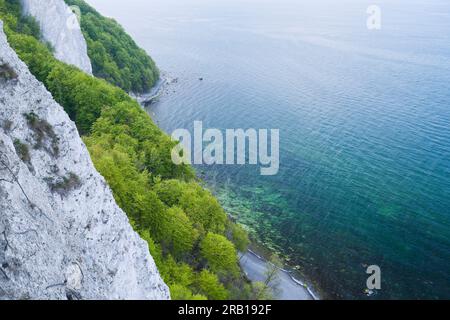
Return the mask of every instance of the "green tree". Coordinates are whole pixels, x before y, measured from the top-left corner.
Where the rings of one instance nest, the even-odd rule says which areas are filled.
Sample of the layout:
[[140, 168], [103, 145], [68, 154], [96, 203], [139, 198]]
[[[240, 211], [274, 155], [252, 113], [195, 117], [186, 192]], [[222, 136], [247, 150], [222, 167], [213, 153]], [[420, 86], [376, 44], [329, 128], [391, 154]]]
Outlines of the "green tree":
[[210, 192], [204, 189], [199, 185], [195, 183], [189, 183], [184, 189], [179, 201], [180, 205], [193, 222], [206, 232], [211, 232], [219, 234], [223, 234], [225, 231], [225, 227], [227, 220], [226, 214], [216, 199], [212, 196]]
[[228, 292], [215, 274], [205, 269], [200, 272], [197, 276], [194, 285], [198, 292], [207, 297], [211, 300], [226, 300], [228, 297]]
[[184, 189], [186, 189], [186, 184], [184, 184], [178, 180], [172, 179], [166, 180], [161, 181], [154, 186], [154, 189], [160, 199], [168, 206], [180, 206], [180, 199], [183, 193]]
[[270, 288], [265, 283], [261, 282], [255, 282], [253, 283], [252, 284], [252, 292], [251, 299], [254, 300], [272, 300], [273, 298], [272, 292]]
[[207, 300], [207, 297], [204, 296], [199, 294], [193, 294], [191, 290], [185, 287], [178, 284], [173, 284], [169, 286], [171, 294], [171, 298], [174, 300]]
[[236, 276], [238, 272], [237, 257], [237, 253], [235, 248], [231, 242], [227, 240], [224, 236], [217, 234], [212, 233], [208, 233], [201, 243], [201, 256], [206, 260], [207, 264], [212, 271], [222, 276], [231, 275]]
[[230, 223], [229, 226], [229, 239], [233, 242], [236, 247], [237, 250], [241, 252], [245, 252], [247, 249], [250, 242], [247, 231], [240, 225], [236, 223]]
[[159, 197], [169, 206], [180, 206], [197, 227], [204, 233], [211, 231], [215, 233], [224, 233], [227, 221], [227, 217], [226, 214], [220, 205], [210, 192], [204, 189], [196, 183], [188, 183], [177, 180], [166, 180], [156, 184], [154, 188]]
[[134, 148], [133, 152], [139, 155], [137, 166], [145, 169], [154, 176], [159, 176], [164, 179], [176, 178], [185, 179], [191, 179], [195, 176], [191, 167], [186, 165], [177, 166], [171, 160], [171, 150], [175, 143], [156, 126], [146, 112], [134, 101], [124, 101], [102, 110], [101, 117], [97, 119], [91, 131], [93, 136], [109, 135], [110, 139], [110, 143], [114, 145], [121, 142], [116, 139], [123, 140], [123, 136], [126, 135], [135, 139]]
[[160, 237], [160, 242], [175, 256], [180, 257], [185, 256], [190, 254], [195, 243], [198, 237], [198, 231], [193, 227], [191, 222], [181, 208], [173, 207], [167, 210], [163, 218], [164, 224]]

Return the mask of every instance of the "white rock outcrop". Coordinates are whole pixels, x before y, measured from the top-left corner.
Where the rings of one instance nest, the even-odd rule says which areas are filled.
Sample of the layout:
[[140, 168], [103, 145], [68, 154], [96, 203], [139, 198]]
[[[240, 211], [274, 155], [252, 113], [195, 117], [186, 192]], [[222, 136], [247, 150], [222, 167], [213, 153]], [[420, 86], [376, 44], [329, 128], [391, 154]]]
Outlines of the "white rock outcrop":
[[36, 80], [8, 44], [0, 21], [0, 299], [170, 299], [169, 292], [161, 278], [145, 242], [133, 230], [126, 215], [116, 204], [111, 191], [103, 178], [95, 169], [85, 146], [79, 136], [74, 124], [41, 83]]
[[37, 20], [40, 25], [42, 35], [45, 41], [49, 42], [54, 49], [54, 54], [57, 59], [64, 62], [75, 66], [87, 73], [92, 74], [92, 68], [90, 60], [87, 53], [87, 47], [86, 42], [81, 30], [77, 16], [72, 11], [63, 0], [21, 0], [24, 14], [33, 16]]

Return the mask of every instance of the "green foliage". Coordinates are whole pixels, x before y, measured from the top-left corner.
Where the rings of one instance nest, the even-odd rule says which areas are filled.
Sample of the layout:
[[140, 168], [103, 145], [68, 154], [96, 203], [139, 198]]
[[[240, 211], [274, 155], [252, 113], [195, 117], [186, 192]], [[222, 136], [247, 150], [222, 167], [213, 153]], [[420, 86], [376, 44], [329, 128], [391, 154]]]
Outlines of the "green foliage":
[[92, 134], [95, 137], [102, 137], [109, 140], [110, 145], [115, 145], [119, 144], [129, 152], [137, 156], [137, 166], [148, 170], [154, 177], [159, 176], [163, 179], [177, 178], [184, 180], [192, 179], [194, 176], [194, 172], [190, 166], [184, 165], [175, 165], [171, 159], [171, 151], [175, 143], [156, 126], [146, 112], [134, 101], [128, 101], [125, 103], [119, 103], [111, 108], [105, 108], [93, 127]]
[[21, 16], [18, 22], [17, 27], [17, 32], [23, 34], [31, 36], [37, 39], [40, 39], [40, 27], [36, 20], [31, 16]]
[[25, 35], [31, 36], [36, 39], [40, 39], [40, 29], [39, 25], [33, 17], [29, 16], [22, 15], [20, 2], [17, 0], [0, 0], [0, 16], [3, 21], [7, 27], [6, 32], [13, 31]]
[[154, 234], [160, 234], [161, 225], [165, 211], [164, 205], [150, 189], [149, 182], [149, 175], [147, 171], [139, 171], [134, 164], [134, 158], [127, 153], [117, 145], [111, 149], [109, 142], [104, 138], [86, 137], [85, 141], [95, 165], [98, 171], [105, 177], [113, 191], [117, 203], [135, 222], [138, 229], [142, 230], [149, 229]]
[[176, 206], [180, 204], [179, 200], [183, 193], [184, 187], [183, 183], [177, 180], [172, 179], [168, 180], [161, 181], [155, 185], [154, 189], [160, 199], [168, 206]]
[[193, 227], [192, 223], [181, 208], [173, 207], [167, 210], [163, 218], [163, 223], [161, 233], [159, 237], [160, 241], [163, 245], [166, 248], [175, 256], [179, 257], [191, 252], [198, 237], [198, 231]]
[[228, 297], [228, 292], [225, 288], [220, 282], [217, 275], [205, 269], [200, 272], [197, 276], [195, 281], [195, 285], [198, 291], [206, 296], [212, 300], [226, 300]]
[[229, 226], [229, 231], [230, 235], [229, 239], [233, 242], [237, 250], [241, 252], [245, 252], [247, 249], [250, 242], [248, 235], [248, 234], [244, 228], [240, 225], [236, 223], [230, 223]]
[[236, 276], [238, 272], [237, 258], [237, 254], [235, 248], [231, 242], [227, 240], [224, 236], [212, 233], [208, 233], [201, 243], [201, 254], [203, 258], [207, 261], [207, 264], [213, 272], [215, 272], [222, 276], [231, 275]]
[[9, 80], [14, 80], [18, 78], [18, 76], [14, 69], [10, 66], [7, 64], [0, 64], [0, 80], [11, 81]]
[[82, 184], [80, 179], [75, 173], [71, 172], [66, 176], [64, 176], [57, 179], [49, 178], [48, 177], [47, 182], [52, 192], [55, 192], [62, 196], [67, 196], [70, 192], [79, 188]]
[[223, 233], [225, 230], [227, 219], [226, 214], [218, 202], [217, 199], [212, 196], [210, 192], [204, 189], [196, 183], [192, 182], [189, 183], [176, 180], [167, 180], [157, 184], [155, 190], [160, 198], [169, 206], [175, 205], [181, 207], [201, 232], [203, 234], [209, 231], [217, 233]]
[[[25, 19], [29, 29], [20, 27], [21, 15], [17, 0], [0, 0], [0, 17], [4, 22], [9, 42], [34, 75], [46, 86], [57, 102], [61, 104], [77, 126], [84, 139], [96, 168], [105, 178], [112, 190], [117, 203], [127, 214], [132, 225], [149, 244], [149, 249], [162, 276], [169, 286], [173, 299], [204, 299], [247, 298], [251, 293], [251, 288], [239, 275], [236, 249], [226, 236], [241, 250], [246, 246], [248, 240], [244, 231], [229, 221], [225, 212], [211, 193], [195, 182], [195, 174], [190, 166], [172, 164], [171, 151], [175, 143], [155, 125], [147, 113], [121, 89], [114, 86], [104, 80], [89, 76], [76, 68], [57, 61], [47, 45], [39, 41], [32, 27], [33, 23]], [[118, 45], [126, 43], [133, 50], [133, 44], [121, 35], [122, 30], [101, 19], [82, 1], [67, 1], [79, 5], [83, 13], [83, 20], [93, 25], [94, 31], [89, 30], [91, 40], [107, 46], [106, 52], [120, 52]], [[58, 140], [51, 127], [32, 113], [24, 115], [35, 134], [36, 145], [50, 150], [57, 145]], [[74, 189], [81, 183], [77, 176], [69, 175], [56, 180], [48, 181], [54, 191], [63, 194]], [[122, 69], [126, 70], [126, 55], [109, 56]], [[150, 85], [148, 79], [137, 71], [138, 82]], [[133, 61], [139, 70], [139, 62]], [[105, 75], [108, 81], [113, 81]]]
[[148, 231], [140, 232], [141, 237], [148, 242], [150, 251], [154, 259], [160, 273], [166, 283], [169, 286], [171, 294], [171, 298], [175, 300], [206, 300], [206, 297], [198, 294], [193, 293], [191, 288], [195, 277], [195, 273], [189, 264], [176, 262], [170, 255], [164, 256], [161, 249], [161, 246], [157, 244], [152, 240]]
[[36, 78], [45, 84], [47, 78], [53, 67], [61, 63], [54, 59], [51, 53], [46, 45], [40, 42], [33, 37], [32, 36], [14, 33], [8, 34], [8, 39], [12, 47], [14, 48], [20, 59], [26, 63], [30, 70]]
[[252, 291], [251, 298], [255, 300], [272, 300], [273, 298], [272, 292], [269, 286], [262, 282], [254, 282], [252, 286]]
[[67, 65], [57, 64], [51, 71], [44, 82], [49, 90], [54, 93], [55, 100], [65, 107], [70, 117], [76, 122], [80, 132], [84, 134], [88, 133], [96, 120], [100, 117], [102, 109], [108, 106], [113, 106], [120, 102], [124, 102], [135, 103], [123, 91], [111, 85], [106, 82], [92, 77], [85, 74], [74, 67], [68, 67]]
[[187, 287], [191, 286], [193, 282], [194, 278], [194, 273], [193, 268], [189, 265], [185, 263], [179, 263], [168, 254], [165, 259], [160, 272], [161, 272], [169, 285], [174, 284], [178, 284]]
[[59, 139], [55, 133], [51, 125], [45, 120], [38, 117], [35, 113], [32, 112], [24, 115], [27, 121], [29, 127], [34, 133], [34, 137], [36, 142], [34, 146], [37, 150], [43, 148], [53, 156], [59, 156]]
[[219, 300], [227, 299], [229, 296], [228, 292], [215, 274], [207, 270], [203, 270], [199, 273], [195, 272], [192, 267], [185, 263], [179, 263], [169, 255], [164, 258], [160, 246], [156, 244], [151, 238], [149, 232], [142, 232], [141, 237], [149, 243], [150, 251], [161, 274], [164, 280], [169, 286], [172, 299], [177, 300], [204, 300], [208, 299]]
[[26, 163], [30, 163], [31, 159], [28, 145], [23, 143], [18, 139], [17, 139], [15, 140], [14, 141], [14, 146], [17, 154], [22, 161]]
[[173, 284], [169, 286], [171, 294], [171, 298], [174, 300], [206, 300], [208, 299], [204, 296], [199, 294], [193, 294], [191, 290], [178, 284]]
[[82, 30], [87, 42], [88, 48], [88, 54], [92, 62], [94, 75], [114, 84], [128, 92], [142, 93], [150, 90], [157, 80], [159, 76], [159, 72], [151, 58], [147, 55], [145, 51], [139, 48], [134, 41], [115, 20], [101, 16], [96, 10], [91, 7], [83, 0], [65, 0], [67, 4], [79, 6], [82, 15], [80, 20]]
[[206, 232], [212, 232], [222, 234], [224, 233], [227, 220], [226, 214], [218, 202], [217, 199], [212, 196], [210, 192], [204, 189], [199, 185], [195, 183], [190, 183], [188, 187], [183, 193], [180, 199], [179, 198], [180, 205], [195, 224], [199, 226], [200, 230], [204, 230]]

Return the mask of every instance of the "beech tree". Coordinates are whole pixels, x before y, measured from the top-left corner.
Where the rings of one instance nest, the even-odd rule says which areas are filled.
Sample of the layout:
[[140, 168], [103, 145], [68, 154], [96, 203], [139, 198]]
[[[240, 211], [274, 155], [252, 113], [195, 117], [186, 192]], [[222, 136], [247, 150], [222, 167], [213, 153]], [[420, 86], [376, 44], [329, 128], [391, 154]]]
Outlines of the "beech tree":
[[185, 256], [190, 254], [198, 237], [198, 231], [193, 226], [191, 222], [181, 208], [173, 207], [166, 210], [163, 220], [164, 220], [160, 238], [163, 246], [167, 247], [174, 256]]
[[211, 300], [224, 300], [228, 298], [228, 293], [224, 286], [220, 282], [216, 274], [204, 269], [197, 276], [194, 285], [200, 293], [205, 295]]
[[208, 233], [201, 243], [201, 253], [202, 257], [206, 260], [207, 264], [212, 271], [217, 273], [221, 276], [231, 275], [236, 276], [238, 272], [237, 257], [237, 253], [235, 248], [231, 242], [227, 240], [224, 236], [217, 234], [212, 233]]

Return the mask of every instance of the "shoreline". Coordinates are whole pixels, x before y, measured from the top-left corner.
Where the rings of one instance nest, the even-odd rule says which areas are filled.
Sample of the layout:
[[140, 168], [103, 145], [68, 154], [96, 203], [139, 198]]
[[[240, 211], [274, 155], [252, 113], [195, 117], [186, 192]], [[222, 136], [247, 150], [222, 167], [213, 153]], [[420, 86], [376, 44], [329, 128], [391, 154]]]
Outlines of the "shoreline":
[[[307, 291], [310, 296], [315, 300], [326, 300], [327, 295], [320, 287], [318, 283], [314, 282], [312, 278], [309, 278], [297, 270], [292, 268], [287, 261], [281, 258], [282, 266], [279, 270], [288, 276], [289, 276], [290, 280]], [[251, 237], [249, 247], [247, 251], [258, 259], [259, 259], [261, 263], [270, 263], [270, 257], [273, 251], [274, 250], [269, 249], [260, 243], [258, 240]]]
[[164, 92], [167, 86], [178, 81], [178, 78], [170, 78], [165, 72], [161, 72], [160, 77], [149, 92], [145, 93], [138, 94], [134, 93], [128, 93], [134, 99], [145, 109], [153, 103], [159, 99]]
[[[319, 293], [312, 289], [312, 285], [308, 285], [304, 277], [293, 270], [285, 269], [288, 267], [285, 261], [283, 261], [283, 267], [279, 268], [278, 275], [280, 282], [284, 282], [284, 287], [280, 286], [279, 291], [281, 292], [278, 297], [274, 297], [275, 300], [285, 300], [282, 297], [291, 297], [286, 300], [321, 300]], [[265, 270], [266, 265], [270, 263], [267, 258], [267, 254], [273, 252], [265, 247], [261, 250], [254, 248], [262, 246], [256, 241], [250, 239], [250, 245], [246, 252], [238, 252], [239, 260], [239, 264], [243, 273], [250, 281], [254, 282], [259, 280], [251, 280], [258, 277], [257, 273], [249, 268], [245, 269], [245, 267], [242, 263], [241, 259], [247, 257], [253, 257], [252, 262], [259, 270]], [[140, 94], [129, 93], [130, 96], [136, 100], [149, 115], [151, 111], [149, 107], [161, 97], [169, 85], [178, 82], [178, 78], [170, 78], [166, 72], [161, 72], [160, 78], [148, 93]], [[214, 193], [209, 187], [207, 181], [202, 175], [197, 173], [196, 176], [207, 189], [214, 195]], [[152, 117], [156, 125], [159, 127], [159, 122]], [[290, 292], [284, 290], [288, 287], [292, 288]], [[297, 295], [301, 299], [291, 299]], [[228, 214], [230, 218], [235, 219], [234, 217]], [[259, 251], [267, 251], [265, 254]]]
[[[278, 288], [279, 294], [273, 298], [276, 300], [321, 300], [320, 296], [312, 290], [312, 288], [303, 281], [297, 278], [293, 274], [294, 272], [286, 269], [277, 267], [278, 271], [278, 279], [281, 284]], [[254, 269], [265, 270], [268, 264], [272, 264], [264, 257], [260, 255], [248, 248], [247, 252], [239, 254], [240, 258], [239, 262], [243, 271], [249, 280], [254, 281], [262, 280], [261, 277], [262, 276], [261, 272], [256, 271]], [[246, 259], [251, 260], [251, 264], [257, 264], [257, 266], [248, 266], [250, 265]], [[248, 274], [253, 271], [252, 275]]]

